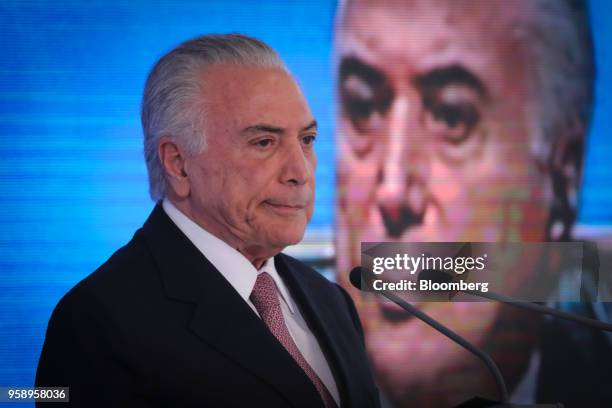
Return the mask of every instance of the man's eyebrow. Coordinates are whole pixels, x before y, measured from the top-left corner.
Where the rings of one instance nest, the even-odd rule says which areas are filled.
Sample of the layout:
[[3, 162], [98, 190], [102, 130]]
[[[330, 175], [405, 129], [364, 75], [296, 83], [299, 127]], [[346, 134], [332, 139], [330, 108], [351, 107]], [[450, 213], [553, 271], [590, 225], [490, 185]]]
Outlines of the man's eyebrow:
[[281, 134], [285, 132], [285, 129], [280, 127], [262, 123], [263, 124], [258, 124], [246, 127], [240, 132], [244, 134], [247, 133], [270, 133]]
[[[267, 133], [282, 134], [286, 132], [285, 128], [263, 123], [245, 127], [240, 133], [246, 134], [259, 133]], [[317, 130], [317, 124], [316, 120], [314, 120], [300, 130], [303, 132], [310, 130]]]
[[414, 82], [417, 87], [423, 90], [438, 90], [451, 85], [464, 85], [474, 89], [476, 91], [482, 96], [487, 96], [487, 91], [486, 87], [478, 77], [469, 70], [458, 64], [437, 68], [417, 77]]
[[317, 122], [318, 121], [314, 120], [309, 124], [301, 129], [302, 133], [303, 132], [311, 130], [317, 130], [318, 126]]

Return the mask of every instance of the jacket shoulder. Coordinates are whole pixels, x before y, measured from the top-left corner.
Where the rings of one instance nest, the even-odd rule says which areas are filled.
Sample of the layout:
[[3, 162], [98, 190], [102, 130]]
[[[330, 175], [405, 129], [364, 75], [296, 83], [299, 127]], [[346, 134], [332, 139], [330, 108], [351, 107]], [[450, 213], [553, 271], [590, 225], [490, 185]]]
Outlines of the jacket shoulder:
[[72, 320], [79, 316], [83, 317], [86, 313], [94, 313], [98, 315], [114, 315], [122, 309], [129, 307], [136, 301], [135, 294], [151, 293], [151, 289], [158, 293], [160, 286], [159, 279], [156, 278], [155, 265], [147, 248], [138, 231], [128, 243], [119, 249], [94, 271], [85, 277], [74, 286], [59, 300], [52, 313], [50, 324], [58, 318], [68, 318]]
[[141, 236], [141, 230], [138, 230], [127, 244], [117, 250], [101, 265], [94, 271], [80, 281], [67, 295], [69, 295], [73, 292], [85, 291], [88, 292], [102, 292], [111, 291], [115, 292], [122, 287], [131, 286], [136, 282], [141, 284], [144, 277], [151, 274], [151, 271], [155, 266], [153, 259], [145, 243]]

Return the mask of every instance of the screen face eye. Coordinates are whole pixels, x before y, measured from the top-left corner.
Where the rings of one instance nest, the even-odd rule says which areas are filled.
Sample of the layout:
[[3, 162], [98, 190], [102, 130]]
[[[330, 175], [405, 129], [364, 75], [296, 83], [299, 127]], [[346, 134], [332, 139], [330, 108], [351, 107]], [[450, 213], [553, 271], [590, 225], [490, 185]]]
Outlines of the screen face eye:
[[481, 117], [482, 104], [486, 98], [486, 89], [477, 75], [459, 64], [434, 69], [422, 75], [414, 82], [421, 95], [424, 113], [423, 122], [424, 128], [428, 135], [437, 143], [441, 143], [448, 147], [459, 146], [469, 141], [474, 134]]
[[390, 106], [393, 99], [393, 93], [383, 74], [377, 70], [363, 63], [355, 57], [346, 57], [340, 64], [339, 94], [342, 107], [342, 114], [352, 125], [355, 135], [351, 140], [352, 147], [357, 155], [362, 156], [370, 151], [375, 138], [384, 125], [383, 118]]
[[478, 123], [480, 118], [478, 99], [477, 95], [470, 89], [460, 86], [450, 86], [431, 94], [423, 95], [423, 104], [425, 111], [425, 118], [424, 122], [426, 131], [440, 141], [453, 145], [458, 145], [467, 141], [474, 134], [474, 129]]

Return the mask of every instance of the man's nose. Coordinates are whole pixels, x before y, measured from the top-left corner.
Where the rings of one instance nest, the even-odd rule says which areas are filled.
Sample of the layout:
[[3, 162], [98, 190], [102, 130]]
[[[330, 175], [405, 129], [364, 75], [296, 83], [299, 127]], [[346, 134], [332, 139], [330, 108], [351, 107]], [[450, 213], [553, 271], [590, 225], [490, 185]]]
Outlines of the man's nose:
[[313, 177], [313, 167], [308, 158], [301, 144], [298, 142], [287, 147], [283, 159], [282, 183], [297, 185], [303, 185], [310, 181], [310, 178]]
[[429, 160], [426, 147], [427, 143], [418, 124], [418, 113], [419, 105], [411, 102], [407, 96], [399, 96], [394, 102], [389, 113], [387, 153], [384, 157], [379, 169], [378, 178], [377, 202], [387, 234], [391, 237], [398, 238], [410, 227], [421, 224], [424, 218], [426, 198], [426, 183], [428, 176]]

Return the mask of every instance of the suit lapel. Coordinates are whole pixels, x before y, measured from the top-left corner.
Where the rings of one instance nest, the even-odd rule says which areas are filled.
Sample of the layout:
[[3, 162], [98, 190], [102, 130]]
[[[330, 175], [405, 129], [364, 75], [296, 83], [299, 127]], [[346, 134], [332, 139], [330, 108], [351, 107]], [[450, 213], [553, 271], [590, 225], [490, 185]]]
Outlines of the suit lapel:
[[258, 377], [286, 398], [287, 402], [296, 407], [306, 407], [321, 406], [321, 401], [318, 392], [305, 374], [263, 323], [229, 283], [199, 251], [168, 217], [158, 204], [142, 229], [144, 237], [159, 268], [166, 293], [170, 299], [195, 303], [194, 315], [189, 328], [204, 341]]
[[341, 406], [363, 406], [363, 401], [356, 400], [351, 390], [360, 390], [360, 374], [365, 369], [354, 365], [352, 358], [353, 354], [354, 337], [349, 334], [353, 331], [353, 327], [340, 327], [343, 323], [335, 318], [337, 311], [325, 298], [325, 294], [311, 284], [304, 274], [295, 267], [291, 267], [291, 260], [281, 254], [275, 257], [277, 267], [296, 301], [300, 306], [301, 310], [308, 325], [317, 338], [333, 373], [341, 397]]

